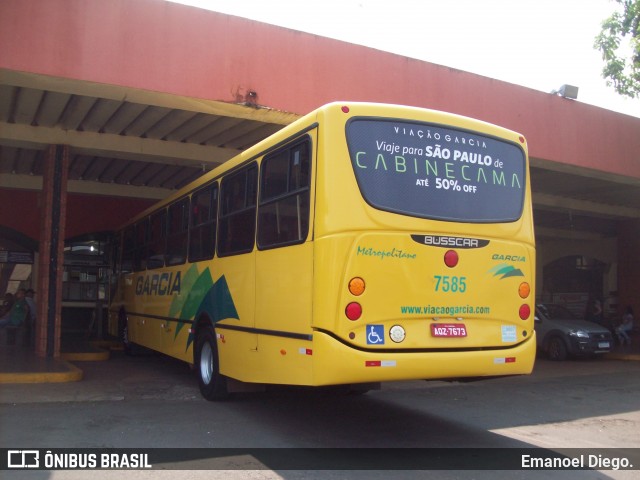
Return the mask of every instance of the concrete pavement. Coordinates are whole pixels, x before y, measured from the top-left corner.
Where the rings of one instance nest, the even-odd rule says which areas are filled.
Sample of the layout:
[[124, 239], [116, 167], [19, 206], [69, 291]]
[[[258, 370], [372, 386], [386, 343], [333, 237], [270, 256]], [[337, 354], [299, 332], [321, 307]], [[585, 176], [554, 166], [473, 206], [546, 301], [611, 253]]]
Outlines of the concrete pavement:
[[77, 361], [100, 361], [109, 360], [111, 348], [122, 348], [113, 342], [93, 342], [77, 339], [71, 341], [63, 342], [60, 357], [41, 357], [36, 355], [32, 347], [17, 345], [6, 345], [5, 341], [0, 346], [0, 384], [25, 383], [50, 383], [73, 382], [82, 380], [83, 374], [82, 370], [70, 362]]

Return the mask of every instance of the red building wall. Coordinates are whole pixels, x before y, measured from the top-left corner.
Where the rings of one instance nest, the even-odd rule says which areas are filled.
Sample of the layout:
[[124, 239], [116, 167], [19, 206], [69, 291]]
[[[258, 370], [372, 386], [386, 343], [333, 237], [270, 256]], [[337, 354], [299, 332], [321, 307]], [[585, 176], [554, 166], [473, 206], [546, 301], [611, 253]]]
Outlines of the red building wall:
[[[151, 200], [83, 195], [69, 193], [67, 199], [67, 220], [65, 231], [67, 240], [84, 234], [116, 229], [135, 215], [155, 202]], [[0, 190], [0, 225], [13, 229], [35, 240], [39, 238], [40, 234], [41, 196], [39, 192], [22, 190], [5, 189]]]
[[[107, 1], [65, 0], [3, 0], [0, 4], [0, 68], [89, 81], [227, 102], [241, 101], [248, 90], [257, 92], [257, 103], [274, 109], [303, 114], [326, 102], [336, 100], [360, 100], [398, 103], [440, 109], [475, 117], [519, 131], [527, 137], [532, 157], [639, 178], [640, 118], [627, 116], [541, 92], [441, 66], [342, 42], [159, 0], [113, 0]], [[514, 68], [527, 59], [514, 58]]]

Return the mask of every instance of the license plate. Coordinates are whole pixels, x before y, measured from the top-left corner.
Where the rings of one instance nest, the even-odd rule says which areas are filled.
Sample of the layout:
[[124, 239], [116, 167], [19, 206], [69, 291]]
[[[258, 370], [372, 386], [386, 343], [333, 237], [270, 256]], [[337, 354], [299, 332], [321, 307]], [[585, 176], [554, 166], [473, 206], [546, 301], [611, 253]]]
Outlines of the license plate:
[[431, 333], [433, 337], [466, 337], [467, 333], [466, 328], [464, 324], [431, 324]]
[[598, 348], [608, 348], [610, 347], [610, 343], [608, 342], [599, 342], [598, 344]]

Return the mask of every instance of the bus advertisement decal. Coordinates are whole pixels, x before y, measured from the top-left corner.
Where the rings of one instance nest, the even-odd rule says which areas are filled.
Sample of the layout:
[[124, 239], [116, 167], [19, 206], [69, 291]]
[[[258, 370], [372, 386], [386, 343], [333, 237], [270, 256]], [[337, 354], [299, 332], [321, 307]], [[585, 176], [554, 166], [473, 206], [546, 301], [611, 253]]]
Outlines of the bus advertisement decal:
[[410, 252], [406, 252], [401, 249], [393, 248], [390, 250], [385, 250], [377, 249], [370, 247], [364, 247], [357, 245], [357, 256], [363, 256], [376, 257], [382, 260], [386, 258], [392, 258], [404, 260], [416, 260], [417, 254]]
[[[199, 274], [196, 265], [192, 265], [181, 277], [181, 286], [186, 292], [190, 292], [200, 275]], [[183, 318], [181, 313], [190, 295], [174, 295], [169, 308], [169, 317], [176, 318], [178, 317]]]
[[[181, 278], [181, 287], [189, 293], [185, 295], [174, 295], [169, 310], [169, 317], [180, 319], [175, 330], [174, 341], [188, 320], [197, 319], [203, 313], [207, 313], [214, 324], [221, 320], [230, 318], [240, 320], [224, 274], [214, 282], [208, 267], [199, 273], [194, 264], [181, 276], [178, 271], [175, 278]], [[185, 350], [189, 348], [194, 340], [194, 334], [191, 330], [188, 336]]]
[[404, 305], [400, 307], [400, 313], [403, 315], [433, 315], [437, 316], [444, 315], [448, 316], [473, 315], [487, 315], [491, 313], [491, 306], [458, 305]]
[[451, 221], [492, 222], [511, 222], [520, 219], [524, 207], [527, 169], [525, 152], [521, 145], [508, 140], [452, 127], [411, 121], [393, 120], [362, 117], [349, 120], [346, 131], [349, 153], [358, 184], [365, 200], [372, 206], [379, 209], [418, 217]]
[[500, 276], [500, 280], [511, 277], [517, 276], [524, 277], [524, 273], [519, 269], [511, 265], [504, 264], [500, 264], [490, 269], [488, 273], [492, 273], [494, 277], [496, 276]]
[[444, 236], [436, 235], [429, 235], [413, 234], [411, 236], [412, 240], [420, 244], [431, 246], [446, 248], [453, 248], [464, 249], [481, 248], [486, 247], [491, 242], [487, 240], [468, 237]]
[[175, 294], [180, 294], [181, 290], [181, 273], [179, 270], [175, 276], [169, 272], [143, 275], [137, 276], [135, 294], [139, 296], [144, 295], [171, 296]]

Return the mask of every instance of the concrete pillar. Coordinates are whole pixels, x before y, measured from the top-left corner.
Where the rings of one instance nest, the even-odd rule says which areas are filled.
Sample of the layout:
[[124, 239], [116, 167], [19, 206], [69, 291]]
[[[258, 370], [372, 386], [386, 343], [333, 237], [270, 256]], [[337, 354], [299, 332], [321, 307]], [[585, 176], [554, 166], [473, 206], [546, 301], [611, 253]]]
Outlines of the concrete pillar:
[[634, 315], [636, 323], [640, 315], [640, 220], [636, 219], [618, 223], [618, 295], [619, 313], [623, 312], [627, 305], [631, 305], [634, 310]]
[[44, 160], [43, 185], [41, 196], [40, 238], [38, 268], [37, 308], [38, 314], [35, 336], [35, 351], [38, 356], [45, 357], [59, 357], [60, 351], [61, 309], [65, 229], [68, 168], [69, 160], [69, 146], [51, 145], [47, 151]]

